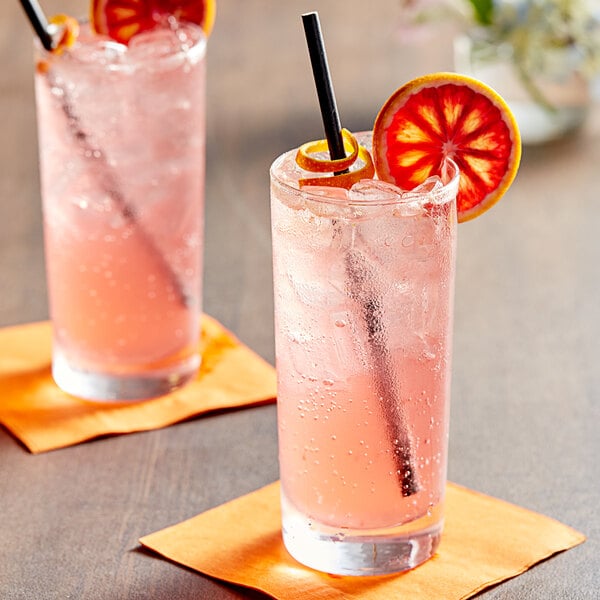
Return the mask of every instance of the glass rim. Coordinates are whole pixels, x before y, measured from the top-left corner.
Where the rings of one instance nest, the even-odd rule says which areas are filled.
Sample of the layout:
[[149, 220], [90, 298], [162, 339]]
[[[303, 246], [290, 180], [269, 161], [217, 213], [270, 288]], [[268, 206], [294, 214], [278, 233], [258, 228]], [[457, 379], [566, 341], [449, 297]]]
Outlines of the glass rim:
[[[283, 179], [277, 172], [284, 160], [297, 152], [296, 148], [280, 154], [272, 163], [269, 170], [271, 181], [291, 194], [302, 196], [305, 200], [339, 206], [349, 207], [356, 206], [360, 207], [394, 205], [426, 201], [438, 204], [443, 204], [456, 197], [460, 179], [460, 169], [454, 160], [448, 157], [444, 161], [442, 177], [442, 187], [432, 191], [402, 191], [401, 197], [392, 197], [388, 195], [377, 200], [369, 198], [364, 199], [354, 198], [342, 198], [328, 195], [328, 189], [320, 186], [318, 191], [311, 190], [311, 186], [300, 188], [296, 186], [290, 181]], [[354, 135], [360, 139], [371, 135], [371, 132], [359, 132]], [[331, 187], [330, 190], [340, 190], [344, 188]], [[368, 179], [372, 181], [381, 181], [377, 179]]]
[[[41, 56], [54, 60], [67, 61], [79, 66], [117, 72], [133, 72], [143, 69], [148, 61], [116, 62], [102, 62], [88, 58], [83, 59], [77, 51], [66, 51], [59, 54], [54, 54], [42, 47], [40, 40], [36, 37], [34, 41], [34, 46]], [[181, 24], [198, 31], [198, 37], [193, 39], [193, 43], [186, 49], [179, 47], [170, 52], [153, 57], [154, 64], [163, 65], [175, 60], [183, 55], [197, 61], [205, 57], [207, 48], [207, 37], [202, 27], [194, 23], [185, 22]], [[101, 41], [114, 44], [126, 48], [125, 53], [129, 51], [129, 46], [100, 33], [98, 37]], [[80, 26], [90, 26], [90, 19], [86, 17], [77, 17], [76, 19]]]

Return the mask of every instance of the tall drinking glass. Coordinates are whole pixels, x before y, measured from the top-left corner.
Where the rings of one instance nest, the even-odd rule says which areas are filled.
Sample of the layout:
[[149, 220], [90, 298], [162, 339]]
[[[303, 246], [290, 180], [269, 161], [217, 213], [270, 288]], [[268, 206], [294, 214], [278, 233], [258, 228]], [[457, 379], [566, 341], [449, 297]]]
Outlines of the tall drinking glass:
[[200, 364], [198, 348], [202, 269], [205, 139], [205, 37], [200, 27], [184, 24], [173, 29], [161, 28], [134, 36], [128, 47], [94, 34], [84, 22], [76, 45], [56, 55], [37, 48], [36, 90], [47, 278], [53, 333], [53, 375], [60, 388], [78, 397], [100, 400], [136, 400], [164, 394], [190, 380]]
[[[284, 543], [298, 561], [319, 570], [342, 575], [374, 575], [410, 569], [430, 557], [438, 545], [442, 529], [447, 457], [453, 301], [455, 265], [457, 167], [449, 162], [446, 180], [432, 179], [411, 193], [400, 193], [396, 187], [374, 180], [362, 181], [348, 193], [338, 188], [317, 187], [298, 189], [298, 179], [306, 175], [295, 165], [295, 150], [279, 157], [270, 168], [274, 270], [279, 449]], [[370, 134], [357, 136], [362, 145], [370, 146]]]

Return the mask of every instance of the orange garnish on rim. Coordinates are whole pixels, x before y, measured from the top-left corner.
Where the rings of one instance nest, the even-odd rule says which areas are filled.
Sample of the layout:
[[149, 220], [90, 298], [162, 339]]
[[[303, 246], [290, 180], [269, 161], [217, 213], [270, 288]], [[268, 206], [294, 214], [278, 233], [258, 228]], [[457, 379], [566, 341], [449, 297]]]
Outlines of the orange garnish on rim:
[[357, 159], [359, 150], [359, 145], [355, 137], [346, 129], [342, 129], [341, 132], [345, 151], [351, 153], [344, 158], [340, 159], [325, 159], [317, 158], [314, 154], [328, 150], [328, 144], [326, 140], [313, 141], [302, 145], [298, 150], [296, 157], [296, 162], [302, 169], [313, 172], [327, 172], [342, 171], [351, 167]]
[[[79, 22], [74, 18], [64, 14], [57, 14], [48, 19], [48, 23], [52, 28], [56, 28], [56, 31], [51, 33], [53, 44], [51, 53], [55, 55], [60, 55], [64, 50], [73, 46], [79, 34]], [[43, 74], [48, 72], [50, 68], [49, 61], [43, 58], [37, 61], [36, 68], [37, 72]]]
[[74, 18], [64, 14], [58, 14], [53, 16], [49, 20], [49, 24], [58, 28], [60, 34], [57, 38], [54, 46], [52, 52], [56, 54], [61, 54], [64, 49], [72, 46], [75, 42], [79, 34], [79, 22]]
[[378, 177], [406, 190], [411, 190], [431, 176], [441, 174], [447, 158], [453, 159], [459, 168], [460, 178], [457, 205], [458, 221], [463, 222], [474, 218], [488, 209], [502, 197], [516, 176], [521, 156], [520, 134], [514, 117], [503, 99], [492, 89], [476, 79], [453, 73], [438, 73], [421, 77], [409, 82], [397, 90], [386, 102], [376, 118], [373, 134], [373, 154]]
[[[324, 186], [350, 189], [354, 184], [362, 179], [372, 178], [375, 172], [371, 155], [367, 149], [359, 145], [355, 137], [346, 129], [341, 130], [345, 150], [350, 153], [345, 158], [337, 159], [327, 159], [315, 156], [319, 153], [327, 152], [329, 148], [327, 140], [321, 140], [305, 143], [298, 149], [295, 160], [299, 167], [307, 171], [318, 173], [331, 173], [333, 175], [304, 178], [300, 179], [298, 183], [301, 188], [307, 186]], [[359, 159], [363, 165], [353, 170], [349, 170]]]
[[152, 29], [165, 19], [172, 16], [179, 22], [185, 22], [197, 24], [203, 29], [206, 36], [210, 35], [214, 22], [216, 10], [215, 0], [92, 0], [91, 11], [91, 23], [94, 30], [98, 33], [106, 35], [126, 45], [133, 36], [144, 31]]

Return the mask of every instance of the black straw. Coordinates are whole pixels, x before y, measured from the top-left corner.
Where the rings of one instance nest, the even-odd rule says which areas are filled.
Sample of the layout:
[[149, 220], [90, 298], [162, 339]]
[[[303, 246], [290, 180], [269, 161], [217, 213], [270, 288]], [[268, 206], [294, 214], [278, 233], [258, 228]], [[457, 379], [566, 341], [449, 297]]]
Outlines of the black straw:
[[[189, 297], [184, 288], [184, 284], [177, 275], [158, 247], [139, 221], [135, 211], [121, 192], [117, 179], [103, 150], [94, 143], [82, 125], [73, 105], [67, 89], [61, 88], [61, 108], [66, 117], [69, 131], [82, 149], [84, 155], [93, 161], [93, 172], [124, 218], [137, 227], [138, 233], [163, 270], [171, 283], [180, 303], [186, 308], [189, 304]], [[54, 47], [54, 42], [49, 30], [48, 21], [36, 0], [19, 0], [33, 28], [45, 50], [51, 52]], [[52, 73], [48, 71], [46, 75], [47, 82], [51, 88], [55, 87], [62, 88]]]
[[[413, 464], [412, 447], [408, 425], [401, 405], [397, 382], [394, 376], [394, 370], [387, 344], [386, 334], [381, 312], [381, 299], [374, 291], [375, 276], [361, 254], [350, 248], [346, 256], [346, 270], [349, 282], [349, 294], [361, 305], [367, 330], [369, 347], [376, 373], [376, 386], [389, 440], [392, 446], [392, 452], [402, 495], [407, 498], [418, 491], [415, 468]], [[341, 130], [341, 125], [330, 75], [318, 14], [313, 12], [301, 15], [303, 22], [322, 118], [331, 159], [335, 160], [346, 157]]]
[[48, 22], [41, 8], [36, 0], [19, 0], [31, 24], [43, 47], [47, 51], [51, 51], [53, 48], [53, 40], [51, 35], [48, 30], [49, 28]]
[[322, 118], [331, 159], [336, 160], [346, 158], [341, 131], [341, 125], [329, 70], [326, 52], [320, 26], [319, 18], [316, 12], [302, 14], [302, 19], [320, 107]]

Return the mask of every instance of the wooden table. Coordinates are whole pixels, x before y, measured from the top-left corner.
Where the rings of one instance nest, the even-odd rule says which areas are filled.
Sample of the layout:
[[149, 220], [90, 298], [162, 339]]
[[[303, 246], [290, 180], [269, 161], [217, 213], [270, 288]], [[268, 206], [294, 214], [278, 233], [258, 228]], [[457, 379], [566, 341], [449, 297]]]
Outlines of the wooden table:
[[[597, 599], [600, 588], [599, 434], [600, 400], [600, 241], [600, 115], [595, 113], [579, 136], [545, 147], [526, 149], [517, 181], [504, 200], [487, 215], [460, 227], [456, 304], [453, 394], [449, 476], [453, 481], [551, 516], [588, 534], [588, 541], [481, 595], [487, 599]], [[219, 599], [263, 597], [213, 580], [140, 550], [138, 537], [178, 522], [277, 479], [276, 412], [272, 405], [197, 419], [158, 431], [103, 439], [39, 455], [31, 455], [5, 430], [0, 428], [0, 597], [4, 599]], [[276, 154], [322, 134], [299, 15], [313, 7], [306, 3], [220, 0], [216, 27], [209, 45], [205, 309], [266, 359], [274, 362], [268, 184], [268, 167]], [[47, 319], [30, 41], [31, 33], [15, 0], [0, 3], [0, 326]], [[319, 7], [343, 124], [351, 130], [369, 129], [380, 104], [408, 77], [427, 71], [449, 68], [449, 42], [443, 38], [417, 46], [403, 45], [397, 25], [398, 1], [383, 0], [365, 14], [364, 3], [353, 0]], [[48, 13], [80, 11], [75, 0], [45, 1]]]

